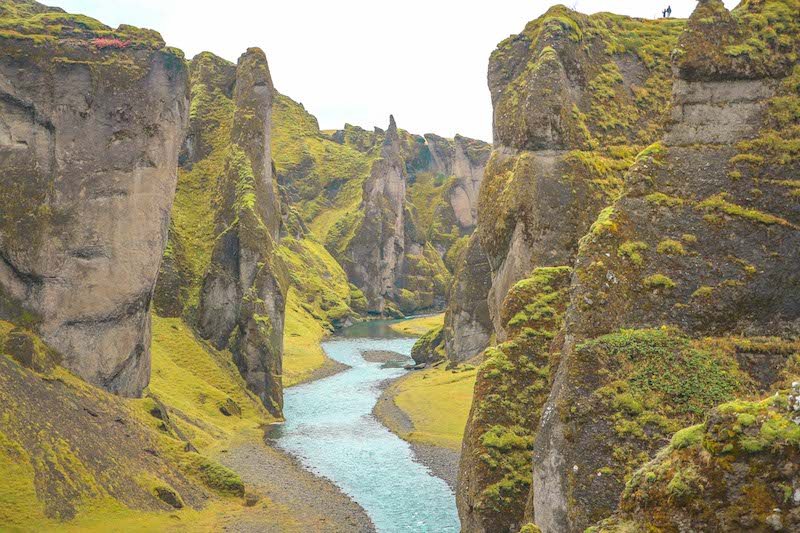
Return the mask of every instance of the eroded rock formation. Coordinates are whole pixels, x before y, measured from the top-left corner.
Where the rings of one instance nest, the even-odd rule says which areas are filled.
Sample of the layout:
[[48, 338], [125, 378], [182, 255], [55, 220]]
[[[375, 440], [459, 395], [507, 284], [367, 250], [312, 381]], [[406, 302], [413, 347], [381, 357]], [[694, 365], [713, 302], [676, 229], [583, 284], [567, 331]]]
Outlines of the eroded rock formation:
[[177, 158], [188, 115], [187, 71], [181, 53], [165, 47], [158, 33], [126, 26], [113, 30], [90, 19], [83, 20], [33, 2], [4, 2], [0, 10], [0, 20], [14, 21], [13, 30], [6, 25], [0, 33], [0, 207], [0, 317], [33, 326], [49, 344], [63, 354], [63, 364], [88, 381], [120, 395], [137, 396], [147, 384], [150, 370], [150, 326], [149, 307], [166, 239], [175, 188]]
[[[659, 417], [690, 424], [720, 401], [771, 389], [793, 356], [787, 340], [796, 336], [800, 310], [796, 288], [800, 213], [787, 190], [786, 176], [797, 176], [800, 166], [786, 144], [797, 138], [796, 124], [778, 110], [796, 84], [797, 41], [772, 42], [751, 23], [765, 16], [775, 27], [796, 28], [798, 20], [789, 3], [779, 1], [744, 3], [731, 15], [718, 0], [700, 2], [675, 53], [676, 82], [673, 89], [672, 124], [662, 142], [643, 152], [626, 179], [626, 192], [596, 223], [582, 242], [576, 265], [561, 362], [536, 441], [534, 456], [534, 485], [529, 513], [545, 531], [581, 529], [615, 509], [627, 474], [663, 445], [674, 428]], [[735, 54], [744, 43], [763, 40], [763, 53]], [[658, 371], [652, 358], [661, 350], [676, 357], [657, 363], [666, 367]], [[688, 375], [677, 389], [661, 376], [676, 376]], [[623, 405], [621, 396], [633, 398], [639, 405]], [[647, 330], [666, 325], [675, 329]]]
[[[762, 31], [766, 27], [794, 36], [798, 20], [791, 1], [745, 2], [731, 13], [717, 0], [702, 1], [689, 21], [633, 21], [603, 14], [587, 17], [556, 8], [501, 45], [492, 58], [489, 82], [494, 84], [496, 146], [481, 193], [477, 233], [492, 268], [488, 304], [497, 338], [509, 340], [485, 352], [463, 448], [458, 499], [460, 516], [466, 531], [514, 531], [527, 523], [546, 532], [580, 531], [619, 511], [603, 528], [769, 528], [779, 519], [792, 524], [791, 514], [774, 517], [780, 481], [791, 475], [772, 467], [786, 458], [734, 456], [741, 465], [764, 464], [764, 478], [748, 476], [744, 465], [725, 479], [735, 490], [706, 505], [703, 489], [719, 495], [714, 469], [722, 448], [710, 443], [730, 428], [730, 416], [712, 415], [702, 446], [686, 452], [667, 451], [637, 475], [633, 473], [664, 447], [681, 427], [699, 422], [717, 405], [735, 398], [757, 397], [783, 388], [797, 375], [798, 295], [798, 211], [792, 199], [798, 173], [796, 116], [785, 112], [797, 100], [797, 40]], [[758, 511], [743, 508], [735, 491], [756, 487], [766, 495]], [[759, 407], [741, 407], [756, 423], [784, 424]], [[579, 161], [592, 169], [580, 181], [568, 165]], [[617, 158], [627, 148], [642, 149], [636, 157]], [[551, 225], [553, 209], [571, 214]], [[561, 268], [573, 271], [568, 280], [552, 275]], [[582, 149], [563, 153], [577, 139]], [[603, 28], [625, 28], [608, 36]], [[708, 452], [702, 466], [693, 460]], [[602, 183], [602, 197], [591, 191]], [[624, 112], [637, 105], [638, 116]], [[620, 91], [612, 102], [608, 89]]]
[[[489, 146], [484, 142], [457, 136], [452, 140], [429, 134], [422, 137], [397, 129], [394, 119], [386, 131], [377, 128], [371, 132], [350, 125], [332, 134], [331, 139], [365, 153], [370, 161], [370, 175], [364, 181], [361, 205], [340, 218], [327, 235], [326, 246], [345, 268], [351, 280], [367, 297], [369, 312], [391, 316], [444, 306], [453, 268], [464, 249], [475, 224], [477, 192], [489, 153]], [[343, 189], [347, 185], [335, 184]]]
[[218, 208], [215, 220], [217, 236], [199, 297], [198, 326], [200, 333], [218, 348], [229, 347], [249, 389], [256, 393], [273, 415], [280, 416], [282, 408], [281, 366], [286, 284], [285, 268], [275, 251], [281, 223], [281, 214], [272, 173], [270, 150], [270, 118], [274, 90], [264, 54], [260, 49], [249, 49], [238, 61], [232, 101], [234, 108], [223, 173], [218, 182]]

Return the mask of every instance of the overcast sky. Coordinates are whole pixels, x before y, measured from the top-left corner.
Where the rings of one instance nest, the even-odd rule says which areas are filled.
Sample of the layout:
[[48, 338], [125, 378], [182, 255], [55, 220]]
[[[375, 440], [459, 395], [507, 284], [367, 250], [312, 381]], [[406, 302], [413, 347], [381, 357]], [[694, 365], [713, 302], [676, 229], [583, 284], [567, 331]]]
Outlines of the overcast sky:
[[[488, 56], [499, 41], [522, 30], [525, 24], [557, 2], [529, 0], [101, 0], [39, 0], [75, 13], [84, 13], [114, 27], [121, 23], [157, 29], [169, 44], [183, 49], [189, 58], [206, 49], [234, 62], [247, 47], [257, 46], [266, 51], [274, 83], [281, 92], [303, 103], [319, 120], [322, 129], [340, 128], [346, 122], [368, 128], [388, 125], [388, 114], [394, 114], [399, 126], [415, 133], [432, 132], [451, 137], [456, 133], [491, 141], [491, 104], [486, 82]], [[657, 17], [670, 0], [566, 0], [565, 5], [586, 13], [609, 11], [641, 17]], [[673, 17], [688, 17], [697, 0], [672, 0]], [[725, 0], [730, 9], [738, 0]]]

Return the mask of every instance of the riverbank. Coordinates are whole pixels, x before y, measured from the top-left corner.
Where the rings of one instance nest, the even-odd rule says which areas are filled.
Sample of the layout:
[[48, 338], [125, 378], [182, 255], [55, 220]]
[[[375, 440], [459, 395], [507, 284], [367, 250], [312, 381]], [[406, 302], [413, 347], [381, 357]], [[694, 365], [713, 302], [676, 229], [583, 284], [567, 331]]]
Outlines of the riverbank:
[[299, 532], [315, 531], [336, 533], [376, 531], [374, 525], [363, 509], [329, 480], [315, 475], [304, 468], [291, 455], [262, 442], [240, 441], [219, 452], [218, 460], [224, 465], [239, 473], [249, 490], [261, 498], [253, 504], [253, 510], [245, 515], [231, 517], [224, 522], [225, 530], [245, 533], [266, 531]]
[[459, 368], [448, 370], [442, 364], [424, 370], [411, 372], [392, 382], [387, 382], [373, 410], [373, 415], [391, 431], [411, 444], [417, 460], [437, 476], [445, 480], [450, 487], [455, 490], [464, 428], [468, 417], [477, 370], [471, 365], [463, 365]]
[[[292, 532], [318, 531], [333, 532], [370, 531], [374, 529], [364, 510], [326, 479], [306, 471], [288, 454], [264, 443], [263, 427], [276, 421], [264, 410], [257, 398], [248, 392], [228, 353], [220, 353], [207, 343], [196, 337], [188, 326], [180, 320], [153, 316], [153, 375], [148, 392], [166, 405], [173, 420], [186, 434], [201, 453], [229, 468], [244, 484], [246, 497], [239, 501], [223, 497], [215, 507], [186, 522], [194, 530], [253, 532], [269, 531]], [[319, 367], [318, 372], [335, 373], [348, 366], [332, 361]], [[233, 414], [220, 411], [218, 404], [235, 406]]]
[[392, 321], [369, 321], [347, 328], [323, 344], [328, 357], [347, 365], [348, 369], [333, 376], [287, 389], [284, 406], [286, 421], [269, 433], [278, 448], [289, 452], [310, 471], [329, 479], [366, 510], [376, 527], [384, 529], [459, 531], [453, 491], [447, 482], [415, 459], [416, 453], [411, 447], [370, 414], [381, 393], [382, 385], [406, 374], [403, 369], [386, 361], [407, 360], [415, 339], [391, 331]]

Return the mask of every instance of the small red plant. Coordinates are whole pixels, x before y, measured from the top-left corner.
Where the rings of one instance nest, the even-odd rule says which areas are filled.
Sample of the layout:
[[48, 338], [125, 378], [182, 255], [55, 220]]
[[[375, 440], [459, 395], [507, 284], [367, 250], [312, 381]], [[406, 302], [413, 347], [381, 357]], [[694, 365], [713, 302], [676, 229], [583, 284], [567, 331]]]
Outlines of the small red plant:
[[130, 43], [130, 41], [123, 41], [117, 38], [111, 38], [99, 37], [91, 40], [91, 42], [96, 48], [101, 49], [109, 48], [122, 49], [126, 48]]

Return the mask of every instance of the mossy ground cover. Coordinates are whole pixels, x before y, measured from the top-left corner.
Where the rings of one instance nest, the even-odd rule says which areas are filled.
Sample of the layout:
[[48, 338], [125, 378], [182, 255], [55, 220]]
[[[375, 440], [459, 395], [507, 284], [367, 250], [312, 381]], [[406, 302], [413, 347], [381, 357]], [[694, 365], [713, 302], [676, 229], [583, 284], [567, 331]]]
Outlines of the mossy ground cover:
[[444, 313], [415, 317], [392, 323], [390, 327], [397, 332], [412, 336], [421, 336], [435, 328], [443, 326], [444, 322]]
[[443, 365], [411, 373], [392, 385], [390, 389], [397, 407], [403, 411], [413, 425], [413, 429], [407, 433], [400, 431], [401, 436], [407, 440], [447, 448], [453, 450], [460, 450], [465, 427], [472, 400], [472, 396], [477, 370], [469, 364], [452, 369], [446, 369]]
[[540, 416], [550, 389], [552, 369], [556, 367], [559, 356], [558, 350], [550, 351], [562, 322], [568, 301], [568, 290], [571, 268], [564, 266], [534, 269], [528, 277], [514, 285], [506, 297], [502, 309], [502, 317], [508, 333], [508, 340], [484, 351], [484, 361], [479, 370], [463, 460], [470, 470], [477, 493], [472, 496], [472, 504], [480, 509], [483, 519], [499, 531], [520, 523], [531, 482], [531, 452]]
[[320, 322], [307, 310], [301, 304], [302, 297], [295, 288], [290, 288], [287, 297], [284, 336], [283, 373], [283, 383], [285, 387], [290, 387], [306, 380], [318, 369], [326, 363], [327, 358], [321, 346], [321, 342], [329, 332], [323, 328]]
[[159, 49], [165, 45], [158, 32], [121, 24], [115, 31], [94, 19], [83, 15], [67, 13], [32, 2], [18, 2], [10, 0], [2, 0], [0, 4], [0, 37], [12, 39], [28, 40], [37, 44], [52, 43], [65, 38], [75, 38], [85, 40], [95, 48], [127, 48], [133, 46], [146, 46]]
[[800, 525], [800, 519], [793, 510], [800, 453], [800, 426], [790, 420], [785, 394], [778, 394], [763, 401], [736, 401], [721, 405], [710, 413], [706, 422], [680, 430], [654, 459], [636, 472], [626, 484], [619, 509], [614, 517], [601, 523], [594, 531], [669, 530], [686, 527], [696, 530], [771, 530], [778, 519], [784, 529], [793, 530]]
[[[259, 426], [272, 420], [257, 398], [248, 392], [229, 352], [216, 350], [208, 343], [198, 338], [182, 320], [174, 318], [163, 318], [153, 315], [152, 361], [151, 382], [147, 390], [170, 409], [177, 412], [176, 420], [195, 446], [201, 450], [215, 447], [242, 432], [257, 433]], [[236, 403], [242, 413], [232, 416], [225, 416], [221, 409], [229, 399]]]
[[283, 95], [277, 95], [273, 110], [271, 146], [278, 175], [288, 197], [318, 239], [325, 241], [328, 232], [344, 215], [357, 209], [361, 201], [361, 187], [369, 172], [372, 162], [376, 155], [362, 152], [346, 144], [339, 144], [320, 131], [316, 119], [298, 103]]
[[[0, 394], [4, 407], [0, 413], [0, 473], [5, 481], [0, 488], [0, 523], [14, 530], [105, 531], [110, 523], [129, 531], [179, 530], [218, 531], [222, 519], [241, 512], [243, 485], [238, 476], [205, 455], [187, 450], [185, 439], [210, 453], [215, 445], [269, 420], [259, 402], [249, 396], [229, 360], [197, 340], [179, 319], [154, 319], [153, 361], [156, 376], [145, 399], [122, 399], [86, 383], [57, 365], [39, 373], [18, 366], [15, 354], [0, 354]], [[217, 400], [233, 397], [241, 407], [241, 416], [225, 417], [218, 408]], [[7, 323], [0, 322], [0, 347], [14, 327]]]

